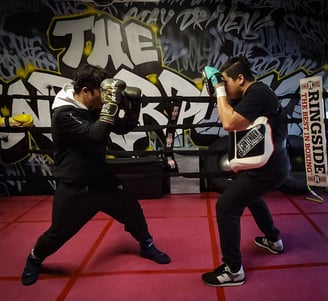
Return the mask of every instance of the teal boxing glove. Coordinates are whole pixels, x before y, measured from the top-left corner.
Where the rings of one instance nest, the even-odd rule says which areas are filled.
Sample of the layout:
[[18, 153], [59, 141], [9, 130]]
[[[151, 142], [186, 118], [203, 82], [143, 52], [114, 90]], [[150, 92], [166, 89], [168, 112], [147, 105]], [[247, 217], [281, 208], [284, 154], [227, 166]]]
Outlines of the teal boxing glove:
[[216, 94], [215, 86], [220, 83], [224, 82], [224, 79], [220, 71], [217, 69], [213, 67], [209, 66], [205, 66], [204, 71], [203, 69], [202, 75], [203, 81], [207, 89], [209, 95], [211, 96], [215, 96]]

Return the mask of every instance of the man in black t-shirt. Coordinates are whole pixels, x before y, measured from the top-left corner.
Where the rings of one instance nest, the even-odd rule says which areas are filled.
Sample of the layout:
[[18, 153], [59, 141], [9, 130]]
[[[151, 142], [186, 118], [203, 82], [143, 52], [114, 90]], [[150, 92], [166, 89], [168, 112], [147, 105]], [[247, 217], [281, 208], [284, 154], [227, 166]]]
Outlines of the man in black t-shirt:
[[247, 170], [238, 171], [235, 177], [220, 196], [216, 205], [216, 214], [219, 233], [223, 264], [213, 271], [202, 275], [203, 281], [208, 285], [217, 287], [241, 285], [245, 283], [245, 273], [243, 268], [240, 247], [240, 219], [246, 206], [250, 210], [260, 230], [264, 233], [264, 237], [256, 237], [254, 241], [257, 246], [264, 248], [275, 254], [283, 253], [283, 244], [280, 238], [280, 231], [275, 226], [270, 212], [266, 204], [261, 197], [266, 193], [274, 190], [283, 183], [289, 172], [289, 160], [286, 149], [287, 127], [286, 119], [281, 109], [278, 99], [272, 90], [265, 83], [257, 82], [252, 74], [248, 60], [244, 57], [238, 57], [230, 60], [223, 65], [220, 71], [211, 67], [206, 67], [204, 73], [209, 93], [215, 96], [219, 115], [224, 129], [228, 131], [230, 136], [234, 131], [243, 131], [254, 122], [257, 117], [263, 116], [267, 117], [272, 129], [272, 137], [274, 145], [274, 151], [264, 166]]

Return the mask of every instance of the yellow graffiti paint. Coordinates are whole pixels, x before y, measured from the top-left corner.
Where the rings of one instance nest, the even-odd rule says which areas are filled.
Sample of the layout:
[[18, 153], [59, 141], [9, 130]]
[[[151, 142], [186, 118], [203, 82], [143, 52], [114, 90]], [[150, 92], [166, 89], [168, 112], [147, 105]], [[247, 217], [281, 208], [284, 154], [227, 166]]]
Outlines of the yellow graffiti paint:
[[83, 52], [86, 56], [89, 56], [91, 54], [93, 46], [92, 48], [92, 42], [90, 41], [86, 41], [85, 46]]
[[27, 78], [29, 74], [30, 74], [36, 70], [37, 69], [32, 63], [28, 63], [25, 67], [26, 68], [17, 68], [16, 73], [16, 75], [20, 78]]
[[7, 107], [6, 105], [5, 107], [1, 107], [1, 113], [2, 117], [5, 117], [10, 116], [10, 112], [8, 108]]
[[156, 84], [158, 81], [158, 75], [156, 74], [148, 74], [150, 75], [146, 75], [146, 77], [151, 83]]
[[196, 78], [195, 80], [194, 78], [194, 83], [195, 83], [198, 90], [202, 91], [204, 84], [203, 80], [201, 79], [203, 78]]
[[149, 25], [151, 26], [150, 27], [152, 31], [156, 34], [160, 33], [159, 32], [159, 26], [157, 24], [153, 23]]

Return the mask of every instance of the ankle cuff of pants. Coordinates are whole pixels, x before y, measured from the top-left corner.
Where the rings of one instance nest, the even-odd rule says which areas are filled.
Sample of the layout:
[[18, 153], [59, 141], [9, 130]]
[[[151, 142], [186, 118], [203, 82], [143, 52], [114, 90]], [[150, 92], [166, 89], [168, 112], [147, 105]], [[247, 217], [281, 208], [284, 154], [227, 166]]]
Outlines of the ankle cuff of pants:
[[40, 262], [40, 263], [44, 260], [42, 258], [36, 255], [35, 256], [34, 249], [32, 249], [30, 254], [33, 260], [37, 261], [35, 262]]
[[146, 248], [151, 246], [153, 243], [153, 239], [154, 238], [150, 237], [144, 241], [140, 241], [140, 246], [142, 247], [146, 247]]

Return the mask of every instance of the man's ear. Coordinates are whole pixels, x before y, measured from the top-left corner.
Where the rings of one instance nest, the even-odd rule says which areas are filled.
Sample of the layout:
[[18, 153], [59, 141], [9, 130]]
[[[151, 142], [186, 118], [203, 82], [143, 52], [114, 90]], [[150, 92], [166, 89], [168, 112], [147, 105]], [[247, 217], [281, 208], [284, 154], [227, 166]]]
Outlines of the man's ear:
[[241, 87], [242, 86], [245, 84], [245, 78], [243, 74], [238, 74], [237, 79]]
[[84, 93], [86, 93], [90, 90], [86, 87], [83, 87], [81, 92]]

